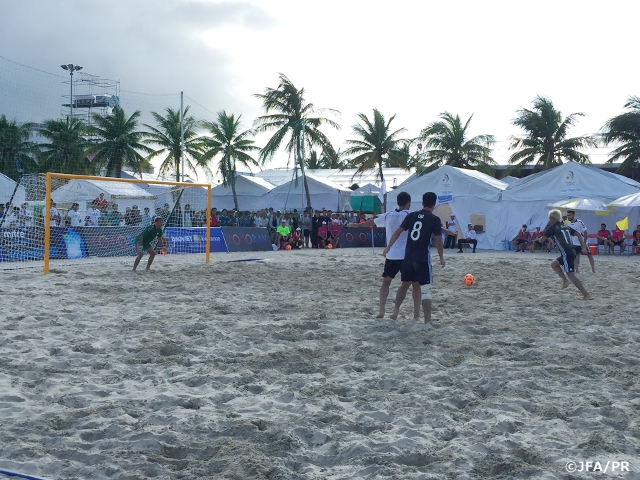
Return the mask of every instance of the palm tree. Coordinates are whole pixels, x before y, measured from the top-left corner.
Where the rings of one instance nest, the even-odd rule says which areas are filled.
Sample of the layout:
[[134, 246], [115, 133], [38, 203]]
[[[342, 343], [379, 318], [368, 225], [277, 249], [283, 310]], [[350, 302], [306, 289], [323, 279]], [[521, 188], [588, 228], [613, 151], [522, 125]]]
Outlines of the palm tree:
[[337, 123], [327, 118], [315, 115], [328, 111], [334, 114], [340, 114], [336, 110], [326, 109], [314, 110], [313, 104], [306, 102], [304, 88], [298, 90], [282, 72], [279, 76], [279, 84], [276, 89], [266, 88], [264, 94], [254, 95], [262, 101], [262, 106], [266, 114], [256, 119], [255, 124], [257, 133], [276, 131], [260, 152], [259, 159], [263, 164], [275, 155], [287, 138], [285, 150], [289, 153], [289, 157], [294, 156], [296, 169], [300, 167], [307, 200], [307, 208], [311, 208], [311, 201], [308, 186], [304, 172], [304, 152], [305, 148], [310, 150], [315, 146], [321, 147], [323, 151], [330, 155], [334, 155], [334, 149], [330, 141], [320, 129], [325, 125], [340, 129]]
[[135, 111], [128, 119], [121, 107], [115, 107], [110, 115], [103, 116], [95, 114], [93, 117], [95, 125], [88, 127], [89, 134], [100, 137], [100, 142], [90, 147], [90, 152], [96, 154], [92, 160], [97, 171], [106, 165], [106, 175], [120, 178], [122, 170], [125, 165], [131, 167], [134, 173], [141, 174], [151, 164], [139, 152], [151, 153], [153, 150], [141, 143], [146, 133], [137, 130], [140, 111]]
[[252, 166], [258, 166], [258, 162], [246, 152], [260, 150], [249, 137], [254, 134], [252, 130], [246, 130], [240, 133], [240, 125], [241, 115], [236, 119], [233, 114], [229, 115], [224, 111], [220, 111], [216, 122], [204, 122], [203, 126], [209, 131], [212, 137], [202, 137], [202, 143], [205, 150], [202, 156], [202, 161], [208, 161], [215, 157], [219, 157], [218, 170], [222, 175], [224, 186], [231, 185], [236, 210], [239, 210], [235, 186], [236, 182], [237, 162], [248, 168]]
[[37, 169], [37, 164], [33, 158], [34, 148], [33, 144], [29, 142], [29, 138], [31, 127], [30, 123], [20, 125], [14, 120], [9, 122], [4, 114], [0, 118], [0, 172], [12, 179], [18, 181], [21, 174], [30, 171]]
[[433, 170], [443, 165], [447, 165], [460, 168], [475, 169], [493, 175], [495, 162], [491, 156], [491, 147], [495, 142], [493, 135], [479, 135], [468, 139], [468, 130], [473, 114], [463, 125], [459, 115], [454, 116], [447, 112], [440, 114], [441, 121], [433, 122], [421, 131], [419, 139], [423, 142], [422, 147], [426, 150], [421, 155], [428, 167], [425, 172]]
[[629, 110], [608, 120], [605, 124], [602, 130], [602, 140], [605, 146], [616, 143], [620, 145], [611, 152], [611, 157], [606, 161], [612, 163], [623, 159], [622, 164], [617, 168], [617, 173], [633, 178], [634, 170], [640, 166], [640, 97], [632, 96], [628, 100], [624, 107]]
[[590, 147], [597, 147], [596, 141], [590, 136], [567, 138], [569, 127], [574, 126], [578, 118], [585, 115], [581, 113], [573, 113], [563, 120], [560, 111], [556, 110], [551, 101], [547, 97], [537, 96], [533, 101], [533, 110], [524, 109], [517, 111], [518, 115], [511, 123], [527, 132], [525, 137], [512, 137], [511, 150], [518, 150], [507, 160], [512, 164], [516, 164], [520, 167], [533, 163], [535, 170], [545, 170], [561, 164], [565, 161], [574, 161], [580, 163], [590, 163], [588, 155], [578, 151]]
[[[352, 133], [360, 138], [356, 140], [346, 140], [348, 147], [345, 151], [345, 156], [352, 157], [347, 163], [345, 167], [356, 168], [356, 175], [371, 169], [377, 169], [377, 178], [384, 182], [383, 167], [396, 167], [408, 169], [407, 162], [409, 155], [406, 139], [398, 139], [398, 135], [404, 132], [404, 128], [391, 132], [390, 123], [396, 118], [394, 114], [387, 122], [379, 110], [373, 108], [373, 121], [362, 113], [357, 114], [363, 123], [353, 125]], [[384, 198], [384, 211], [386, 211], [386, 192]]]
[[[165, 155], [159, 168], [159, 174], [167, 174], [175, 171], [176, 181], [180, 181], [181, 143], [181, 131], [180, 112], [166, 107], [166, 116], [164, 117], [155, 112], [151, 113], [159, 126], [155, 127], [144, 124], [151, 131], [147, 135], [146, 144], [162, 147], [149, 155], [147, 161], [159, 155]], [[201, 141], [196, 130], [200, 124], [193, 116], [186, 116], [189, 109], [188, 105], [183, 111], [184, 135], [184, 160], [186, 165], [192, 172], [196, 173], [196, 165], [204, 168], [206, 173], [210, 173], [205, 164], [200, 159], [202, 151]]]
[[88, 174], [93, 173], [93, 167], [87, 156], [89, 145], [86, 135], [87, 131], [84, 123], [80, 119], [68, 116], [65, 120], [49, 120], [45, 122], [41, 131], [42, 135], [51, 141], [40, 146], [39, 162], [41, 171], [46, 171], [71, 174]]
[[308, 158], [304, 159], [305, 167], [309, 169], [342, 169], [344, 165], [341, 159], [342, 154], [339, 150], [328, 154], [323, 151], [320, 155], [314, 148], [310, 153]]

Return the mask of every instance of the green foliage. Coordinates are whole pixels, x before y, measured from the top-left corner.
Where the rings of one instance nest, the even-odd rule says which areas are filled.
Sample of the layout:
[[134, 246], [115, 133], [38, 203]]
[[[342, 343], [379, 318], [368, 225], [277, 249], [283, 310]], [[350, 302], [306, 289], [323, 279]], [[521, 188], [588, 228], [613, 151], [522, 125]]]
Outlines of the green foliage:
[[[157, 126], [143, 125], [151, 131], [143, 142], [147, 145], [155, 145], [161, 147], [146, 157], [148, 161], [159, 156], [163, 157], [159, 170], [160, 174], [176, 173], [176, 181], [180, 181], [181, 155], [181, 131], [180, 112], [167, 107], [165, 117], [153, 111], [152, 115], [157, 122]], [[201, 160], [201, 156], [203, 147], [197, 131], [200, 123], [193, 116], [187, 116], [190, 107], [186, 106], [183, 113], [184, 145], [184, 160], [187, 168], [196, 174], [196, 165], [201, 167], [210, 174], [207, 164]]]
[[560, 111], [556, 110], [551, 101], [547, 97], [538, 96], [534, 99], [532, 110], [524, 109], [517, 111], [518, 115], [511, 123], [527, 132], [525, 137], [512, 137], [511, 150], [517, 150], [509, 159], [509, 163], [521, 167], [525, 165], [534, 164], [534, 170], [545, 170], [561, 164], [565, 161], [574, 161], [578, 163], [590, 163], [588, 156], [579, 151], [588, 147], [597, 147], [596, 141], [589, 136], [567, 138], [569, 128], [575, 125], [578, 118], [585, 115], [581, 113], [574, 113], [563, 119]]
[[616, 173], [618, 173], [632, 178], [634, 169], [640, 167], [640, 97], [632, 96], [623, 107], [629, 110], [608, 120], [605, 124], [602, 130], [602, 140], [604, 145], [607, 146], [614, 144], [619, 145], [612, 151], [611, 157], [606, 161], [611, 163], [623, 160]]
[[496, 163], [491, 156], [491, 147], [495, 142], [493, 135], [479, 135], [468, 139], [468, 129], [473, 115], [463, 125], [459, 116], [445, 112], [440, 115], [441, 121], [433, 122], [420, 132], [421, 143], [419, 150], [426, 150], [417, 156], [424, 161], [425, 167], [423, 173], [436, 169], [444, 165], [468, 169], [476, 169], [490, 175], [494, 174], [494, 167]]
[[228, 115], [224, 110], [218, 113], [217, 122], [204, 122], [203, 126], [211, 136], [201, 137], [203, 152], [201, 160], [207, 162], [214, 158], [218, 158], [217, 170], [221, 173], [224, 186], [231, 185], [234, 199], [235, 208], [239, 210], [235, 186], [238, 163], [248, 168], [252, 166], [258, 166], [258, 162], [248, 154], [259, 149], [250, 138], [253, 134], [252, 130], [241, 131], [240, 114], [236, 120], [234, 114]]
[[29, 140], [31, 124], [18, 125], [15, 120], [9, 122], [4, 114], [0, 118], [0, 172], [12, 179], [17, 181], [22, 173], [26, 173], [32, 171], [37, 171], [38, 166], [34, 159], [34, 146]]
[[141, 174], [151, 164], [142, 156], [140, 152], [150, 153], [154, 151], [142, 143], [141, 143], [146, 134], [141, 131], [137, 130], [138, 124], [139, 111], [134, 112], [128, 119], [122, 108], [117, 107], [107, 116], [93, 115], [95, 125], [88, 127], [88, 134], [100, 137], [100, 142], [90, 146], [89, 152], [95, 154], [92, 160], [94, 171], [98, 172], [105, 166], [107, 176], [121, 177], [121, 173], [124, 166], [130, 166], [135, 173]]
[[37, 157], [41, 172], [50, 172], [85, 175], [94, 173], [93, 164], [87, 159], [87, 152], [90, 145], [87, 139], [87, 131], [85, 125], [79, 118], [68, 117], [63, 120], [47, 120], [44, 124], [41, 132], [44, 137], [48, 139], [49, 143], [40, 145], [40, 152]]

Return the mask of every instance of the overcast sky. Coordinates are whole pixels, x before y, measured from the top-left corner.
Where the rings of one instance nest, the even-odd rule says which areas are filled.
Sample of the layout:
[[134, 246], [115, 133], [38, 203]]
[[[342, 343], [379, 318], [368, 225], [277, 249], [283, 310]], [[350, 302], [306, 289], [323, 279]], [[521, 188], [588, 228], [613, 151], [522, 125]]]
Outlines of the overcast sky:
[[[183, 91], [199, 116], [224, 109], [229, 113], [242, 114], [247, 129], [261, 112], [259, 100], [252, 95], [277, 86], [278, 72], [285, 73], [315, 106], [341, 110], [342, 132], [326, 131], [339, 149], [348, 137], [360, 111], [368, 115], [377, 107], [386, 116], [397, 115], [392, 126], [407, 129], [406, 137], [413, 137], [444, 110], [466, 118], [473, 114], [471, 134], [494, 134], [499, 142], [494, 157], [505, 164], [509, 136], [519, 132], [510, 124], [518, 109], [530, 107], [535, 95], [548, 96], [565, 116], [573, 112], [586, 113], [571, 134], [596, 133], [607, 119], [620, 113], [629, 95], [639, 95], [636, 20], [640, 11], [639, 1], [593, 2], [566, 0], [528, 2], [506, 1], [395, 1], [325, 0], [316, 2], [285, 0], [239, 1], [135, 0], [101, 2], [90, 0], [24, 0], [2, 2], [0, 21], [0, 57], [50, 74], [51, 86], [43, 86], [43, 74], [24, 75], [9, 62], [0, 60], [0, 90], [10, 91], [9, 83], [26, 84], [30, 89], [45, 90], [55, 97], [66, 93], [61, 63], [81, 64], [85, 72], [120, 81], [121, 90], [161, 95]], [[0, 97], [0, 113], [15, 115], [13, 109], [25, 91], [17, 89], [10, 100]], [[164, 98], [151, 96], [146, 106], [157, 110]], [[284, 166], [287, 158], [282, 154], [272, 166]], [[595, 154], [591, 161], [602, 162], [607, 156]], [[131, 108], [145, 108], [144, 102]]]

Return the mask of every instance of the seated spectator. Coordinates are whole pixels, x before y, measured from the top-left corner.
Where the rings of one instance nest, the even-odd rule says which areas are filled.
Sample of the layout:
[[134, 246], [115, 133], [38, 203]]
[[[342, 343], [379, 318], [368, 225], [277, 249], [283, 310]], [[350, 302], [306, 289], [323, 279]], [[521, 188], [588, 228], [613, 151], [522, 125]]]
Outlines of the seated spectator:
[[636, 248], [640, 246], [640, 225], [637, 225], [636, 230], [633, 231], [632, 238], [633, 253], [637, 253], [638, 248]]
[[335, 218], [332, 222], [328, 229], [328, 237], [330, 234], [330, 241], [334, 249], [335, 248], [339, 248], [339, 234], [341, 229], [339, 219]]
[[527, 226], [523, 224], [517, 236], [514, 240], [513, 243], [516, 249], [516, 252], [520, 251], [524, 252], [526, 249], [530, 241], [530, 234], [527, 230]]
[[276, 241], [275, 243], [279, 248], [281, 244], [289, 242], [291, 234], [291, 230], [289, 226], [286, 225], [286, 220], [282, 217], [281, 225], [277, 227], [276, 232]]
[[111, 207], [111, 211], [108, 212], [107, 217], [107, 224], [110, 226], [119, 226], [123, 218], [123, 216], [118, 210], [118, 205], [114, 203]]
[[606, 229], [606, 224], [601, 224], [601, 229], [597, 232], [596, 236], [598, 245], [603, 245], [604, 247], [605, 253], [613, 253], [613, 243], [611, 239], [611, 232]]
[[543, 233], [538, 225], [535, 230], [535, 231], [531, 233], [531, 248], [532, 252], [535, 252], [536, 247], [544, 248], [546, 247], [547, 252], [550, 252], [551, 248], [551, 241], [548, 239], [542, 243], [537, 240], [542, 237]]
[[321, 225], [318, 227], [317, 236], [317, 248], [325, 248], [328, 244], [328, 232], [327, 225], [326, 221], [322, 221]]
[[457, 253], [463, 253], [462, 246], [464, 244], [468, 244], [473, 245], [472, 253], [475, 253], [477, 244], [477, 235], [470, 222], [468, 225], [468, 230], [465, 234], [465, 238], [458, 240], [458, 247], [459, 249]]
[[289, 245], [293, 248], [299, 249], [303, 246], [304, 242], [304, 236], [303, 238], [302, 228], [298, 227], [293, 231], [289, 240]]
[[623, 231], [616, 225], [615, 229], [611, 233], [611, 241], [613, 245], [611, 247], [611, 252], [614, 253], [615, 246], [620, 247], [620, 254], [621, 256], [626, 247], [625, 239], [625, 235]]

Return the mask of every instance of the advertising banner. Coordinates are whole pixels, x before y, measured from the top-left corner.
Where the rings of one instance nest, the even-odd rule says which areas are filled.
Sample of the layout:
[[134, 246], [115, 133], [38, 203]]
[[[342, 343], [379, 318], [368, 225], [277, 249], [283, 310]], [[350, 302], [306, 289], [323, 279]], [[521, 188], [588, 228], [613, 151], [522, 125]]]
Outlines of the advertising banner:
[[267, 228], [247, 227], [222, 227], [222, 229], [228, 250], [230, 252], [259, 251], [272, 251], [272, 247]]
[[[22, 228], [0, 228], [0, 262], [8, 262], [32, 260], [40, 260], [44, 258], [44, 233], [42, 228], [36, 227], [26, 227]], [[67, 251], [65, 242], [66, 228], [55, 227], [51, 229], [51, 235], [50, 258], [67, 258]]]
[[373, 230], [364, 228], [342, 228], [339, 234], [339, 248], [370, 247], [372, 246], [372, 233], [373, 235], [374, 247], [385, 247], [386, 245], [385, 229], [380, 227], [375, 227]]
[[[172, 254], [205, 253], [206, 241], [206, 227], [194, 227], [190, 228], [172, 227], [165, 228], [165, 236], [169, 239], [170, 253]], [[210, 234], [210, 251], [211, 253], [228, 251], [221, 228], [212, 226]]]
[[[79, 234], [83, 241], [87, 256], [96, 257], [136, 256], [135, 241], [135, 237], [141, 232], [143, 228], [139, 226], [106, 226], [102, 227], [73, 227], [73, 230]], [[70, 256], [67, 258], [80, 258], [76, 256]]]

